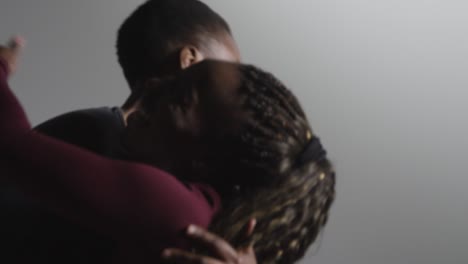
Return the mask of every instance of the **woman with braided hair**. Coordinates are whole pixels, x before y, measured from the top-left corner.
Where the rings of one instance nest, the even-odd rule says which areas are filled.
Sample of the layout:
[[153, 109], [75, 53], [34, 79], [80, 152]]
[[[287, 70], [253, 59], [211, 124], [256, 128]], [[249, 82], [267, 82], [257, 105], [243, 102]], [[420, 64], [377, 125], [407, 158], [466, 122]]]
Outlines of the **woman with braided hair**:
[[[111, 237], [115, 243], [115, 254], [109, 263], [154, 263], [156, 254], [166, 247], [188, 248], [182, 232], [190, 223], [208, 227], [238, 247], [253, 242], [259, 263], [292, 263], [301, 258], [309, 245], [314, 241], [327, 219], [328, 211], [334, 197], [334, 172], [318, 139], [314, 136], [296, 99], [284, 86], [271, 75], [251, 66], [212, 61], [203, 62], [184, 71], [174, 78], [149, 81], [142, 93], [138, 108], [129, 118], [124, 141], [129, 155], [139, 162], [126, 162], [107, 159], [35, 132], [30, 132], [30, 125], [21, 106], [7, 85], [7, 78], [14, 65], [17, 48], [0, 48], [0, 144], [1, 150], [0, 171], [6, 171], [7, 178], [57, 212]], [[257, 219], [257, 227], [251, 236], [244, 240], [240, 230], [252, 218]], [[175, 177], [187, 179], [191, 182], [183, 182]]]
[[[208, 78], [215, 84], [231, 84], [232, 89], [213, 90], [207, 89], [198, 95], [201, 106], [203, 98], [223, 98], [222, 108], [217, 105], [212, 109], [204, 109], [207, 128], [205, 132], [199, 131], [204, 151], [196, 154], [206, 164], [202, 167], [200, 163], [190, 169], [192, 175], [214, 176], [209, 182], [223, 193], [228, 194], [223, 201], [224, 207], [211, 224], [211, 230], [221, 235], [235, 246], [241, 247], [251, 244], [255, 245], [255, 251], [259, 263], [293, 263], [304, 255], [307, 248], [314, 241], [327, 221], [329, 209], [334, 199], [335, 173], [319, 140], [313, 133], [296, 97], [279, 81], [272, 75], [252, 66], [208, 61], [190, 73], [193, 83], [202, 82], [199, 86], [178, 85], [184, 89], [173, 89], [182, 93], [171, 95], [176, 100], [190, 102], [193, 98], [193, 87], [211, 87], [203, 83]], [[154, 98], [159, 98], [161, 90], [151, 89], [142, 102], [142, 107], [150, 116], [154, 114]], [[244, 237], [242, 230], [251, 218], [257, 219], [257, 224], [252, 236]], [[212, 124], [219, 124], [220, 120], [230, 122], [219, 126], [222, 128], [231, 127], [219, 135], [219, 129], [212, 129]], [[201, 110], [186, 108], [187, 112]], [[210, 77], [204, 77], [202, 72], [209, 73]], [[156, 91], [158, 95], [150, 94]]]

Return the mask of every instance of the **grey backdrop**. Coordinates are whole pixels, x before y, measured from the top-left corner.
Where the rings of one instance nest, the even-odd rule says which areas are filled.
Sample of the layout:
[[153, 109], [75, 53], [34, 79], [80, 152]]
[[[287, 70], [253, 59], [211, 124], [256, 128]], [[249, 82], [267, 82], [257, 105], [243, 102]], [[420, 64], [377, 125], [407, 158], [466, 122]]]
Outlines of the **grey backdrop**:
[[[449, 263], [468, 263], [468, 230], [465, 226], [468, 220], [467, 172], [468, 126], [466, 119], [468, 75], [468, 2], [453, 0], [253, 0], [246, 1], [211, 0], [205, 1], [229, 21], [243, 53], [243, 61], [258, 64], [273, 72], [292, 88], [300, 98], [316, 131], [321, 135], [338, 170], [338, 199], [332, 211], [331, 218], [319, 246], [314, 247], [304, 263], [338, 264]], [[12, 84], [34, 124], [66, 111], [85, 107], [120, 104], [129, 93], [114, 55], [115, 32], [121, 22], [142, 0], [40, 0], [2, 0], [0, 7], [0, 35], [5, 41], [11, 33], [21, 32], [28, 40], [28, 46]]]

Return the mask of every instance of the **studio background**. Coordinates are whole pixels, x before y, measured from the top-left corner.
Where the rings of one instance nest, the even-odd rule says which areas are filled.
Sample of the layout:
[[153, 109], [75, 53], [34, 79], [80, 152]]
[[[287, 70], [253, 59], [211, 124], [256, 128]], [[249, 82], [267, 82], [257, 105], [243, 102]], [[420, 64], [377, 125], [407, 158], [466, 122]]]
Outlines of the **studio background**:
[[[338, 171], [337, 199], [323, 237], [302, 263], [333, 264], [427, 264], [468, 263], [468, 191], [467, 160], [468, 110], [468, 1], [450, 0], [205, 0], [229, 22], [243, 54], [243, 61], [258, 65], [272, 72], [286, 83], [299, 97], [315, 130], [321, 137]], [[143, 0], [2, 0], [0, 6], [0, 36], [5, 42], [12, 33], [19, 33], [27, 37], [27, 47], [22, 57], [18, 73], [13, 78], [11, 84], [23, 103], [34, 125], [61, 113], [80, 108], [121, 105], [129, 92], [115, 56], [116, 28]]]

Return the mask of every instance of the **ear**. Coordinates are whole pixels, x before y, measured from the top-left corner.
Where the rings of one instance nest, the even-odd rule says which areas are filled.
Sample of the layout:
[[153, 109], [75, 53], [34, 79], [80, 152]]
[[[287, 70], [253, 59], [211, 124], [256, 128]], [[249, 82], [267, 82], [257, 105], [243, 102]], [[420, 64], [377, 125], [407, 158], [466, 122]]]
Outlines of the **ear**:
[[194, 46], [188, 45], [190, 46], [184, 46], [180, 52], [179, 58], [180, 66], [182, 70], [187, 68], [205, 59], [205, 58], [199, 49]]

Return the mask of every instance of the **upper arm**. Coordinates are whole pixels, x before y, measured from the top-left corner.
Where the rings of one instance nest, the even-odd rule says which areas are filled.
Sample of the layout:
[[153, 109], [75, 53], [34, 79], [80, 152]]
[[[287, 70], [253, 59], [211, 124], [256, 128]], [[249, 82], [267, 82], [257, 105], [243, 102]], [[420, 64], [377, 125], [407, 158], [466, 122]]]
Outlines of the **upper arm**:
[[[188, 224], [196, 224], [204, 227], [208, 226], [216, 210], [198, 188], [191, 189], [171, 175], [161, 170], [141, 164], [121, 161], [111, 160], [78, 148], [36, 133], [30, 133], [17, 145], [12, 150], [12, 154], [21, 165], [12, 176], [13, 180], [24, 190], [39, 198], [53, 209], [65, 216], [118, 238], [133, 237], [169, 240], [180, 238], [180, 233]], [[213, 195], [213, 200], [220, 200], [217, 196]]]
[[203, 196], [185, 186], [174, 177], [160, 170], [139, 164], [111, 160], [77, 147], [30, 130], [30, 125], [20, 104], [8, 86], [0, 64], [0, 130], [2, 134], [0, 141], [2, 149], [2, 160], [0, 172], [5, 170], [9, 173], [0, 175], [13, 182], [23, 190], [45, 202], [53, 209], [72, 219], [94, 227], [118, 238], [133, 236], [163, 241], [177, 238], [180, 231], [191, 223], [207, 227], [215, 210]]
[[[89, 177], [77, 174], [78, 182], [71, 182], [71, 186], [81, 185], [82, 189], [88, 189], [84, 193], [84, 203], [89, 205], [89, 209], [109, 215], [104, 220], [114, 219], [120, 221], [115, 223], [119, 227], [123, 226], [139, 235], [150, 235], [167, 236], [167, 240], [191, 223], [207, 227], [214, 213], [214, 208], [198, 188], [189, 188], [173, 176], [161, 170], [141, 164], [118, 161], [104, 160], [97, 169], [96, 175]], [[94, 178], [99, 175], [99, 179]]]

